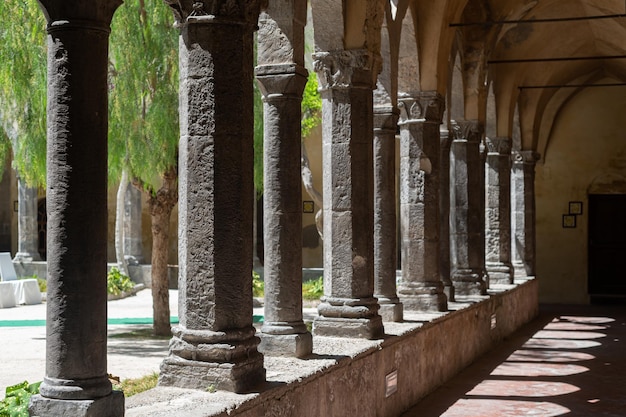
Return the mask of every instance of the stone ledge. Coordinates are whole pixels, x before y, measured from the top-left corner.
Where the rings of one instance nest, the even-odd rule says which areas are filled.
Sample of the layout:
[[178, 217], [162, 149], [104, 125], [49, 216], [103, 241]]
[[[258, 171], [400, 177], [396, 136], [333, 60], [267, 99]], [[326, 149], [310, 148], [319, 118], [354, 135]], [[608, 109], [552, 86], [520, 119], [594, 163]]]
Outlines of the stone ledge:
[[[531, 278], [514, 285], [492, 289], [489, 296], [457, 297], [458, 302], [450, 303], [448, 312], [438, 313], [405, 312], [405, 321], [401, 323], [385, 322], [385, 339], [373, 341], [368, 340], [314, 336], [313, 354], [303, 359], [266, 356], [264, 362], [267, 373], [267, 381], [257, 393], [241, 395], [220, 391], [214, 393], [174, 388], [159, 387], [127, 399], [126, 417], [169, 417], [173, 416], [216, 417], [236, 416], [249, 417], [262, 415], [310, 417], [325, 415], [357, 415], [362, 416], [399, 415], [511, 333], [536, 316], [538, 311], [537, 292], [537, 281]], [[385, 399], [384, 377], [393, 370], [398, 370], [398, 392]]]

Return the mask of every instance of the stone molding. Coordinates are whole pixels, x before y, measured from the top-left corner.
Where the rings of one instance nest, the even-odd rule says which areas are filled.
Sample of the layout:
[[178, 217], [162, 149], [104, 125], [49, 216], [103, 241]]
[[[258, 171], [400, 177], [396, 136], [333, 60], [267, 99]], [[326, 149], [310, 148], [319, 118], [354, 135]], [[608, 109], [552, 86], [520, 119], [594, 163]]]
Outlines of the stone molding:
[[163, 0], [167, 6], [171, 8], [176, 20], [177, 27], [189, 23], [223, 23], [226, 21], [242, 24], [248, 23], [256, 26], [261, 7], [262, 0]]
[[513, 162], [517, 164], [526, 164], [535, 165], [539, 161], [541, 157], [539, 153], [532, 151], [526, 151], [515, 150], [513, 153]]
[[493, 154], [497, 155], [506, 156], [510, 155], [511, 151], [512, 143], [512, 139], [507, 137], [494, 137], [496, 138], [485, 137], [485, 141], [487, 153], [491, 155]]
[[391, 134], [396, 132], [400, 110], [391, 106], [374, 106], [373, 120], [374, 128], [374, 132], [386, 133]]
[[49, 32], [63, 28], [78, 28], [104, 31], [108, 33], [111, 31], [109, 26], [115, 11], [123, 2], [122, 0], [95, 0], [87, 2], [79, 0], [39, 0], [48, 24], [48, 30]]
[[365, 49], [355, 49], [353, 50], [339, 50], [327, 52], [317, 52], [312, 55], [314, 60], [313, 64], [314, 68], [318, 75], [319, 79], [320, 90], [340, 88], [366, 87], [371, 89], [374, 88], [377, 75], [382, 67], [381, 57]]
[[400, 124], [420, 122], [431, 122], [440, 124], [442, 120], [445, 108], [445, 100], [443, 96], [436, 91], [425, 91], [410, 95], [403, 95], [398, 97], [398, 106], [400, 110]]
[[477, 120], [452, 120], [450, 123], [450, 136], [453, 141], [464, 141], [476, 143], [480, 143], [484, 129], [483, 124]]
[[308, 71], [303, 67], [297, 64], [291, 63], [292, 64], [260, 65], [255, 68], [255, 73], [258, 84], [264, 100], [280, 98], [301, 98], [308, 78]]

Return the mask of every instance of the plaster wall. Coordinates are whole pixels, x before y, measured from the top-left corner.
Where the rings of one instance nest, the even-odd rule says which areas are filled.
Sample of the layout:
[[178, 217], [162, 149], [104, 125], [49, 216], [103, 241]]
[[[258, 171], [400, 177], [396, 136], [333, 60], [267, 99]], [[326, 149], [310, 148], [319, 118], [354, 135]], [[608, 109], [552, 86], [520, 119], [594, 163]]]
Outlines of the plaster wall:
[[[588, 191], [593, 184], [609, 176], [626, 177], [626, 95], [623, 88], [589, 88], [579, 92], [565, 105], [557, 116], [549, 143], [536, 170], [536, 198], [537, 276], [539, 280], [539, 302], [564, 303], [588, 303], [587, 285], [588, 251]], [[562, 228], [562, 215], [568, 213], [569, 201], [583, 201], [583, 215], [576, 216], [576, 228]]]

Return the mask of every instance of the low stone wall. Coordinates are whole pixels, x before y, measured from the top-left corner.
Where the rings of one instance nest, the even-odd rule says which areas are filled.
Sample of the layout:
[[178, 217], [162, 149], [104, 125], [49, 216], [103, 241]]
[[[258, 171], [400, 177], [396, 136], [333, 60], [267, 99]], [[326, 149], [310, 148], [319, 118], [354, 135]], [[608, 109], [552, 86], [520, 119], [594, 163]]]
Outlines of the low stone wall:
[[[266, 357], [267, 383], [256, 393], [240, 395], [219, 391], [215, 393], [162, 387], [128, 398], [126, 417], [239, 416], [243, 417], [282, 416], [312, 417], [325, 416], [398, 416], [532, 318], [538, 313], [537, 282], [533, 279], [524, 279], [514, 285], [494, 287], [486, 297], [466, 297], [455, 303], [450, 303], [450, 312], [422, 314], [405, 312], [405, 323], [385, 323], [385, 339], [377, 341], [341, 338], [314, 337], [314, 354], [304, 359]], [[397, 392], [386, 397], [386, 376], [397, 371]]]

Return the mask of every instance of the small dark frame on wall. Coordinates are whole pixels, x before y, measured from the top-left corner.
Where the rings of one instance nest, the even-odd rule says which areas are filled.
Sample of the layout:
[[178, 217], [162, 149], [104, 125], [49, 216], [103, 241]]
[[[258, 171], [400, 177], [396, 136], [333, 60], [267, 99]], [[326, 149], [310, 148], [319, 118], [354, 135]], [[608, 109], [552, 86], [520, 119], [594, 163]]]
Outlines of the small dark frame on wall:
[[569, 214], [572, 215], [582, 215], [583, 213], [583, 202], [581, 201], [570, 201], [569, 204]]
[[303, 201], [303, 213], [314, 213], [314, 208], [315, 206], [313, 201]]
[[576, 228], [576, 215], [570, 214], [564, 214], [562, 217], [562, 227], [565, 228]]

